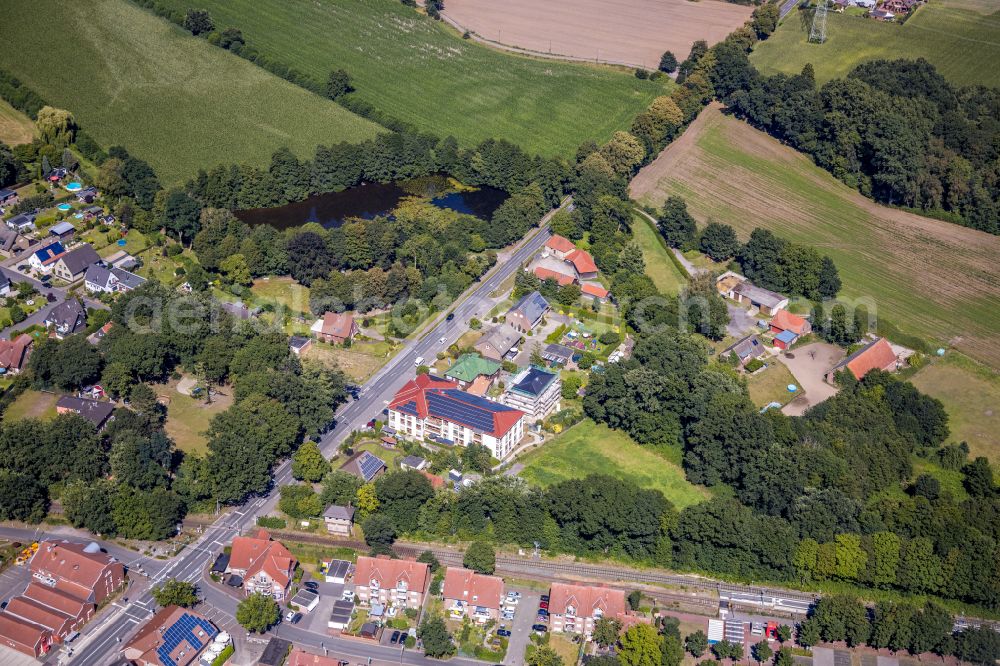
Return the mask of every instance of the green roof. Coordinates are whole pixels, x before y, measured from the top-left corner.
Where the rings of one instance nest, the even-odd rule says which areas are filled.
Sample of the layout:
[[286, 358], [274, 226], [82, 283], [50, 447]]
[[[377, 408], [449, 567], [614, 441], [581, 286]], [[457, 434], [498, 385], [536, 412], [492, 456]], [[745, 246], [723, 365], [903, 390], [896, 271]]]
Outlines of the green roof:
[[482, 357], [477, 354], [468, 353], [463, 355], [445, 372], [445, 376], [449, 378], [464, 382], [471, 382], [481, 375], [494, 375], [501, 367], [501, 363], [488, 359]]

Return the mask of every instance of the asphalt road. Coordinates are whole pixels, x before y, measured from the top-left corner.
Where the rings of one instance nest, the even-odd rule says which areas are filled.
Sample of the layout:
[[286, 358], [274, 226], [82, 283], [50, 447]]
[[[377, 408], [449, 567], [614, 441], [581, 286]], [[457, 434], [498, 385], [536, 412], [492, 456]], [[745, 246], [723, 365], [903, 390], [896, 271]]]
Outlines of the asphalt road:
[[780, 8], [779, 15], [779, 20], [781, 20], [796, 7], [800, 4], [801, 0], [785, 0], [782, 4]]
[[[42, 295], [35, 298], [53, 295], [55, 299], [27, 317], [24, 321], [0, 330], [0, 337], [9, 340], [14, 330], [22, 330], [34, 324], [42, 325], [49, 312], [67, 298], [67, 293], [65, 289], [49, 286], [12, 268], [6, 267], [0, 267], [0, 273], [6, 276], [13, 282], [28, 282]], [[98, 301], [87, 298], [82, 299], [88, 309], [109, 309], [106, 305]]]
[[[200, 583], [207, 564], [235, 535], [244, 533], [256, 525], [256, 517], [274, 510], [278, 500], [276, 489], [291, 481], [290, 462], [286, 460], [274, 470], [274, 489], [268, 496], [253, 498], [206, 529], [197, 542], [166, 563], [148, 558], [136, 558], [135, 553], [110, 551], [121, 559], [142, 565], [150, 578], [132, 574], [133, 583], [127, 595], [128, 601], [122, 599], [73, 645], [74, 654], [65, 663], [81, 666], [102, 666], [116, 659], [128, 636], [155, 611], [156, 605], [148, 590], [154, 585], [170, 577]], [[541, 220], [541, 229], [526, 241], [503, 263], [499, 264], [452, 309], [455, 318], [449, 323], [442, 312], [426, 331], [409, 342], [361, 388], [358, 400], [348, 403], [338, 412], [335, 427], [320, 438], [321, 449], [328, 458], [334, 454], [339, 444], [350, 432], [364, 428], [367, 422], [380, 414], [396, 391], [413, 377], [417, 357], [432, 359], [436, 353], [456, 341], [466, 329], [468, 319], [484, 316], [492, 306], [490, 295], [526, 261], [541, 249], [550, 234], [547, 226], [553, 210]], [[277, 626], [273, 632], [300, 645], [323, 649], [345, 657], [416, 665], [438, 663], [415, 651], [405, 651], [312, 632], [298, 626]], [[229, 615], [235, 615], [236, 599], [211, 585], [202, 584], [201, 588], [207, 604]], [[482, 663], [475, 660], [455, 658], [450, 663], [471, 665]], [[562, 206], [570, 205], [571, 200], [567, 198]]]

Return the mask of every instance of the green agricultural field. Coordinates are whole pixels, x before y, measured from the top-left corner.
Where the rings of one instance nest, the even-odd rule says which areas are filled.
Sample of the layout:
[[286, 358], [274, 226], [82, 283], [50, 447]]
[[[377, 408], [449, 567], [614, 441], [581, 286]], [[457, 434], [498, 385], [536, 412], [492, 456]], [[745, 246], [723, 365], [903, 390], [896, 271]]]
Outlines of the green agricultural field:
[[827, 40], [823, 45], [808, 42], [810, 19], [808, 12], [790, 14], [771, 37], [757, 46], [751, 56], [751, 61], [764, 73], [798, 73], [806, 63], [812, 63], [818, 81], [822, 82], [845, 75], [857, 64], [871, 59], [925, 58], [955, 85], [975, 85], [1000, 86], [1000, 69], [996, 65], [1000, 60], [1000, 6], [994, 0], [934, 0], [920, 8], [904, 25], [881, 22], [857, 16], [832, 13], [828, 15]]
[[951, 354], [921, 369], [910, 380], [919, 390], [941, 400], [949, 416], [950, 439], [954, 441], [964, 441], [968, 443], [971, 457], [986, 456], [996, 468], [1000, 470], [1000, 375], [957, 354]]
[[571, 478], [582, 478], [591, 474], [605, 474], [632, 481], [642, 487], [658, 489], [679, 509], [704, 501], [708, 496], [707, 491], [688, 482], [678, 464], [668, 460], [651, 449], [638, 444], [625, 433], [594, 422], [588, 419], [570, 429], [518, 461], [526, 465], [520, 476], [537, 485], [546, 486]]
[[302, 156], [311, 156], [316, 144], [366, 139], [380, 131], [380, 127], [197, 38], [124, 0], [86, 0], [70, 3], [53, 0], [12, 0], [5, 4], [4, 19], [0, 24], [0, 68], [10, 71], [52, 104], [72, 111], [80, 124], [103, 145], [120, 144], [150, 163], [165, 183], [176, 183], [193, 175], [198, 168], [233, 162], [266, 163], [274, 149], [287, 145]]
[[633, 224], [632, 228], [634, 239], [641, 247], [646, 266], [646, 272], [660, 292], [666, 294], [677, 294], [686, 282], [686, 278], [677, 267], [670, 256], [668, 248], [664, 245], [658, 232], [650, 221], [642, 215], [636, 214], [633, 218]]
[[[338, 0], [332, 3], [309, 0], [201, 0], [196, 6], [210, 10], [217, 26], [238, 26], [252, 46], [273, 59], [324, 82], [331, 69], [342, 68], [350, 73], [359, 98], [393, 117], [440, 136], [453, 135], [467, 146], [488, 138], [504, 138], [534, 153], [570, 157], [583, 140], [605, 141], [616, 130], [628, 128], [633, 117], [670, 85], [668, 78], [655, 82], [638, 80], [629, 72], [614, 71], [608, 68], [523, 57], [489, 49], [470, 40], [465, 40], [445, 26], [394, 0]], [[181, 13], [193, 5], [189, 0], [160, 0]]]
[[1000, 273], [995, 257], [1000, 256], [1000, 237], [879, 205], [841, 183], [812, 163], [810, 159], [735, 118], [726, 115], [714, 104], [632, 181], [631, 194], [641, 203], [658, 207], [671, 194], [683, 196], [691, 213], [701, 225], [710, 219], [733, 226], [744, 241], [755, 227], [768, 228], [786, 240], [812, 246], [834, 259], [844, 284], [840, 296], [848, 302], [864, 304], [877, 318], [936, 346], [951, 346], [996, 369], [1000, 367]]

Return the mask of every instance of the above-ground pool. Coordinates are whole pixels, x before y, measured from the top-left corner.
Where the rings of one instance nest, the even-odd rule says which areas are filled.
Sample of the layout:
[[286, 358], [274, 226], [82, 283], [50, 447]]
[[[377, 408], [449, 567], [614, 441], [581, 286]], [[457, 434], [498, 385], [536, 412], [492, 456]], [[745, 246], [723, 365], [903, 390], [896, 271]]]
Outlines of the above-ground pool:
[[57, 206], [58, 210], [63, 211], [68, 211], [72, 209], [71, 205], [67, 203], [62, 203]]
[[118, 246], [125, 247], [127, 244], [127, 240], [123, 238], [118, 240], [117, 243]]
[[76, 181], [68, 183], [65, 187], [65, 189], [71, 192], [74, 192], [82, 190], [82, 184]]

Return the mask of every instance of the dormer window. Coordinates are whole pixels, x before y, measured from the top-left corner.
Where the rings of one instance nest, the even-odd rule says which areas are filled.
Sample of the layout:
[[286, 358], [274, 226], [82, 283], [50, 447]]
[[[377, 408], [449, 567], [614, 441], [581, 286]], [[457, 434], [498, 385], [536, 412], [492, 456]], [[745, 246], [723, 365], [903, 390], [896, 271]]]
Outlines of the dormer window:
[[566, 608], [566, 615], [573, 616], [575, 615], [575, 607], [571, 605], [567, 605]]

